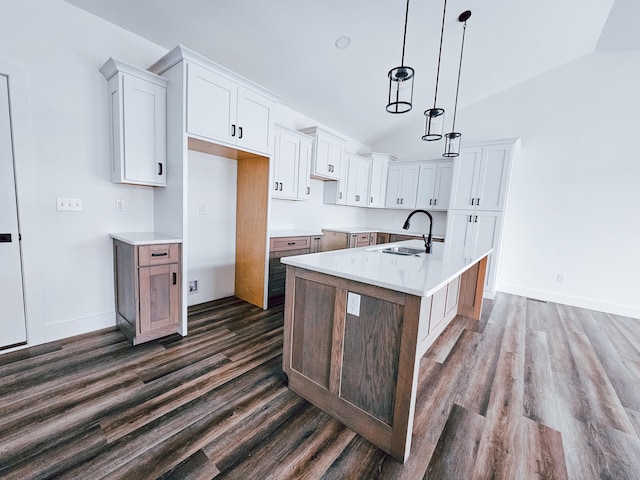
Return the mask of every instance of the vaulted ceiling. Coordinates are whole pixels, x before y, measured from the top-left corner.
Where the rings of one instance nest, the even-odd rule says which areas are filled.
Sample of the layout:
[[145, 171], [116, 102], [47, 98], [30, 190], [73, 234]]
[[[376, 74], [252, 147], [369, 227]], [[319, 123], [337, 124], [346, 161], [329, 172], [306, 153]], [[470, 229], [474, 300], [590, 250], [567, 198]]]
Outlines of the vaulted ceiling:
[[[405, 63], [416, 70], [414, 109], [406, 115], [392, 115], [386, 112], [389, 69], [400, 65], [406, 0], [66, 0], [66, 1], [168, 49], [182, 44], [270, 89], [282, 97], [281, 103], [365, 144], [375, 145], [394, 135], [408, 122], [422, 122], [424, 109], [433, 107], [435, 76], [444, 0], [410, 0]], [[464, 9], [473, 11], [467, 27], [460, 90], [459, 108], [476, 102], [598, 49], [640, 49], [640, 3], [636, 0], [539, 0], [535, 2], [504, 0], [448, 0], [438, 104], [450, 112], [453, 108], [462, 29], [457, 17]], [[337, 49], [334, 42], [340, 36], [350, 36], [351, 44], [345, 49]]]

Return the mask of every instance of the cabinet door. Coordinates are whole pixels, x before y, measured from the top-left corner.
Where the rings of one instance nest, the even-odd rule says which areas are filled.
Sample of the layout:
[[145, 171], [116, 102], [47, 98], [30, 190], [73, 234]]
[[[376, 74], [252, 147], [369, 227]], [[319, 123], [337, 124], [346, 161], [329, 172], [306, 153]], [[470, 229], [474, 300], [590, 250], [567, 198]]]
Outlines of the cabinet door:
[[276, 136], [276, 143], [274, 163], [274, 168], [272, 196], [278, 198], [293, 199], [297, 199], [298, 188], [299, 142], [297, 138], [284, 132], [279, 132]]
[[349, 155], [348, 157], [349, 165], [348, 163], [347, 185], [346, 192], [347, 204], [357, 206], [365, 206], [367, 203], [368, 191], [367, 193], [369, 174], [369, 164], [368, 160], [356, 155]]
[[446, 245], [451, 251], [451, 255], [455, 257], [466, 253], [469, 244], [473, 233], [472, 228], [473, 216], [475, 212], [472, 210], [453, 211], [449, 210], [447, 217]]
[[416, 202], [416, 208], [423, 209], [434, 209], [434, 201], [436, 198], [436, 179], [438, 168], [438, 164], [434, 162], [435, 163], [427, 163], [419, 165], [419, 175]]
[[123, 81], [123, 148], [124, 175], [120, 182], [160, 186], [166, 185], [166, 89], [158, 85], [147, 82], [141, 79], [124, 75]]
[[[497, 212], [478, 212], [474, 216], [474, 220], [473, 243], [475, 247], [483, 249], [488, 248], [496, 248], [498, 245], [498, 237], [502, 214]], [[485, 288], [491, 291], [494, 284], [495, 274], [495, 263], [493, 254], [489, 256], [485, 278]]]
[[[265, 153], [270, 151], [270, 131], [271, 119], [270, 115], [271, 107], [271, 102], [263, 96], [246, 89], [239, 87], [237, 97], [237, 122], [235, 132], [237, 140], [237, 145], [247, 149]], [[232, 135], [234, 130], [232, 126]]]
[[449, 210], [453, 178], [453, 162], [448, 162], [446, 163], [440, 163], [437, 168], [435, 190], [434, 209], [439, 210]]
[[370, 207], [381, 208], [385, 207], [388, 167], [388, 162], [386, 158], [380, 158], [374, 156], [371, 160], [371, 165], [369, 185], [369, 199], [368, 206]]
[[403, 167], [401, 187], [401, 195], [400, 208], [409, 209], [414, 209], [416, 205], [417, 188], [419, 175], [419, 166], [417, 165], [407, 165]]
[[482, 153], [481, 149], [463, 151], [454, 161], [453, 181], [450, 208], [455, 209], [467, 209], [475, 207], [476, 191], [476, 187], [478, 180]]
[[475, 203], [478, 208], [483, 210], [498, 211], [504, 210], [504, 204], [506, 193], [508, 174], [507, 170], [508, 166], [508, 160], [511, 154], [511, 146], [499, 145], [494, 146], [487, 146], [483, 148], [478, 178]]
[[143, 267], [139, 268], [140, 311], [139, 334], [143, 334], [169, 328], [179, 322], [180, 274], [179, 264], [167, 264], [157, 266]]
[[213, 140], [235, 144], [237, 132], [236, 118], [237, 96], [237, 88], [236, 84], [223, 77], [194, 64], [188, 64], [187, 77], [187, 132]]
[[[345, 154], [343, 158], [334, 158], [332, 155], [331, 164], [332, 174], [337, 177], [338, 180], [336, 184], [337, 191], [336, 196], [336, 204], [347, 205], [347, 191], [348, 171], [350, 163], [349, 157]], [[332, 150], [335, 154], [338, 150], [335, 150], [332, 144]], [[342, 152], [341, 147], [339, 151]]]
[[336, 170], [334, 155], [335, 155], [333, 142], [331, 137], [318, 132], [315, 136], [312, 163], [313, 174], [324, 178], [337, 179], [340, 173], [338, 161], [338, 169]]
[[385, 207], [388, 208], [400, 208], [400, 189], [402, 177], [402, 166], [391, 166], [388, 170], [387, 185]]
[[310, 171], [311, 167], [312, 141], [308, 140], [299, 140], [299, 155], [298, 178], [298, 199], [305, 200], [310, 197], [311, 191]]

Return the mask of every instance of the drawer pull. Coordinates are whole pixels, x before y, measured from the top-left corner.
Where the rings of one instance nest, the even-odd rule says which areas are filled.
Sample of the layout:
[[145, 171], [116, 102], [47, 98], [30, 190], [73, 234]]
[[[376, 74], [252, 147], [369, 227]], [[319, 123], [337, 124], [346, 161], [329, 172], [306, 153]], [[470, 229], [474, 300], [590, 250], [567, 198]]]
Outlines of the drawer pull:
[[165, 252], [161, 253], [152, 253], [151, 256], [154, 257], [168, 256], [168, 252]]
[[295, 240], [294, 242], [288, 242], [288, 245], [295, 245], [296, 244]]

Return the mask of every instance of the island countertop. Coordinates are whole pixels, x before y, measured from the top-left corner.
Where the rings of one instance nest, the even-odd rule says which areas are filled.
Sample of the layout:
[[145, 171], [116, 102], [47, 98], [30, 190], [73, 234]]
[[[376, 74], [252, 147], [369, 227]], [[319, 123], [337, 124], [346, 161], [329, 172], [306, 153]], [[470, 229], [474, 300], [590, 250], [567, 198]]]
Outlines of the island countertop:
[[419, 249], [424, 249], [424, 243], [420, 240], [410, 240], [388, 244], [338, 250], [281, 258], [282, 263], [293, 266], [413, 295], [424, 297], [431, 296], [438, 290], [492, 252], [492, 249], [480, 249], [470, 254], [460, 247], [434, 242], [431, 254], [421, 253], [417, 255], [406, 256], [382, 253], [382, 249], [392, 246], [401, 246]]

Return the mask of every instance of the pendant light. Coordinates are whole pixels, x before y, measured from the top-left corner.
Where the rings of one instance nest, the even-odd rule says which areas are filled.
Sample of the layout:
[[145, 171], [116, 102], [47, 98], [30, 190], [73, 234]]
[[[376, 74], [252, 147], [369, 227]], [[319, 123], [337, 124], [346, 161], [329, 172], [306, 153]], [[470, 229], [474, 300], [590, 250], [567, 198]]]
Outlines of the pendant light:
[[409, 4], [409, 0], [407, 0], [402, 53], [401, 65], [392, 69], [388, 72], [389, 84], [389, 88], [388, 103], [386, 107], [387, 112], [395, 114], [406, 113], [412, 109], [413, 84], [414, 76], [414, 69], [404, 65], [404, 61], [408, 16]]
[[462, 41], [459, 65], [458, 78], [457, 83], [453, 117], [452, 130], [450, 133], [445, 134], [445, 147], [443, 155], [445, 157], [455, 157], [459, 155], [460, 151], [461, 137], [461, 133], [455, 131], [455, 122], [456, 118], [458, 97], [460, 81], [460, 76], [462, 63], [464, 43], [466, 28], [466, 21], [471, 17], [471, 11], [466, 10], [458, 18], [459, 22], [463, 23], [463, 30]]
[[422, 140], [427, 141], [441, 140], [444, 123], [444, 116], [445, 110], [437, 107], [437, 98], [442, 49], [446, 10], [446, 0], [444, 0], [444, 4], [442, 22], [440, 42], [436, 76], [434, 100], [433, 108], [425, 110], [424, 114], [426, 118], [425, 133], [422, 137]]

